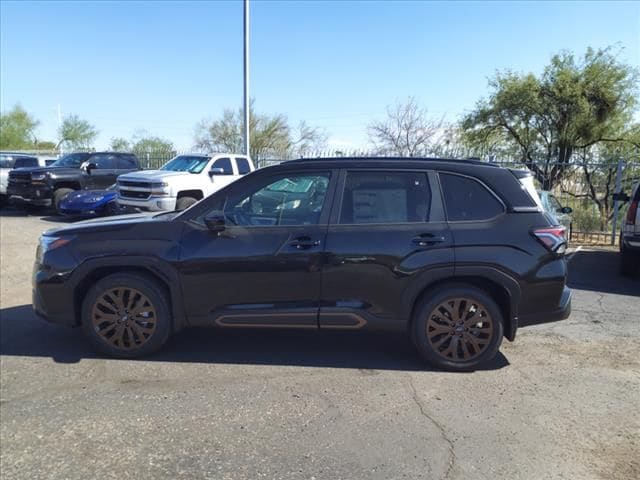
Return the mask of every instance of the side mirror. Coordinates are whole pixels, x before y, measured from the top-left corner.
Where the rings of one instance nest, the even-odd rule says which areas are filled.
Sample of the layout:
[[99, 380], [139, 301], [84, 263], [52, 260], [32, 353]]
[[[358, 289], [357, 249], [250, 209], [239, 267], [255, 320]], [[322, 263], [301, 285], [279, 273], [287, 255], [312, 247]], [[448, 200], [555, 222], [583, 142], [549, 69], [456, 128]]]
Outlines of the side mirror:
[[570, 207], [566, 207], [566, 206], [559, 209], [559, 212], [563, 214], [571, 214], [573, 211], [574, 210]]
[[91, 174], [91, 170], [98, 168], [96, 167], [98, 166], [94, 163], [90, 162], [83, 164], [82, 168], [87, 174]]
[[224, 174], [224, 169], [220, 167], [212, 167], [209, 172], [210, 177], [211, 176], [216, 175], [220, 175]]
[[627, 194], [623, 192], [619, 192], [621, 193], [616, 193], [612, 195], [613, 200], [616, 201], [626, 202], [630, 200], [630, 196]]
[[222, 212], [214, 212], [214, 213], [204, 218], [204, 222], [208, 229], [212, 232], [219, 233], [225, 230], [226, 226], [226, 223], [224, 215]]

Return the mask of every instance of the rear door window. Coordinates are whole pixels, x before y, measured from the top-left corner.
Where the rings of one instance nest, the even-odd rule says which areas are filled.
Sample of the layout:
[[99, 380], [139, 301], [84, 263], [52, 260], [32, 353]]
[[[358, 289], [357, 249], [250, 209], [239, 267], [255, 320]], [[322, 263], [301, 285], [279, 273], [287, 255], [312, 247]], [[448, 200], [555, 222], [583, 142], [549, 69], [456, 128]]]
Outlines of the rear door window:
[[448, 221], [480, 221], [492, 219], [504, 212], [504, 206], [493, 193], [488, 190], [482, 183], [472, 178], [454, 174], [440, 173], [440, 182], [442, 187], [447, 217]]
[[232, 164], [230, 158], [219, 158], [213, 163], [212, 168], [220, 168], [224, 171], [221, 173], [216, 173], [216, 175], [233, 175], [233, 169]]
[[413, 172], [349, 171], [347, 176], [343, 194], [339, 220], [339, 224], [394, 224], [428, 222], [431, 199], [431, 193], [426, 173], [420, 172]]
[[251, 172], [250, 165], [247, 159], [243, 157], [239, 157], [236, 160], [239, 174], [242, 175]]

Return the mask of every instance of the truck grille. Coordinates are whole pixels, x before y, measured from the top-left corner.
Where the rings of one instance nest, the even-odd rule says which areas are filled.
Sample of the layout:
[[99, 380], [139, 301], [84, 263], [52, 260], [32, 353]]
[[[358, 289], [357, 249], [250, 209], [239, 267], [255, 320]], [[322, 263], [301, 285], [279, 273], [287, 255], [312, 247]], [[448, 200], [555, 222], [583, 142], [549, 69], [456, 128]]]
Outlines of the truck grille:
[[145, 199], [149, 198], [150, 194], [150, 192], [128, 190], [124, 190], [120, 187], [119, 192], [120, 197], [125, 198], [141, 199]]
[[9, 183], [12, 184], [21, 184], [30, 183], [31, 181], [31, 176], [29, 172], [21, 172], [13, 171], [9, 173]]
[[134, 187], [151, 189], [151, 184], [147, 182], [138, 181], [118, 180], [118, 183], [120, 187]]

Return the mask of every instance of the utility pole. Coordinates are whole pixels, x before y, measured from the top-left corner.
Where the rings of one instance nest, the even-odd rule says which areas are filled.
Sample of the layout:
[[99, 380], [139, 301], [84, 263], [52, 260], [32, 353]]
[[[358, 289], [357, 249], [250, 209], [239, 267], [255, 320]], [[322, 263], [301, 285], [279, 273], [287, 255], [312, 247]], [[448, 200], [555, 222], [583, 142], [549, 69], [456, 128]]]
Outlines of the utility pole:
[[244, 88], [243, 109], [244, 131], [244, 153], [249, 156], [250, 150], [250, 114], [249, 81], [249, 4], [249, 0], [244, 0], [243, 4], [244, 6], [244, 57]]

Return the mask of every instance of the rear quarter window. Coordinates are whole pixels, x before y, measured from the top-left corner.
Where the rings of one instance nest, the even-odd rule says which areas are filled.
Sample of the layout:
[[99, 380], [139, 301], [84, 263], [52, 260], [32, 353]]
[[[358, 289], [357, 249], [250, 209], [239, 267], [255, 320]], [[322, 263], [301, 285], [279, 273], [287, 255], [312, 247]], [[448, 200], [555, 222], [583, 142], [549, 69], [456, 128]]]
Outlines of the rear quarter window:
[[483, 184], [474, 179], [454, 174], [440, 173], [440, 182], [442, 187], [448, 221], [480, 221], [492, 219], [504, 212], [504, 205]]

